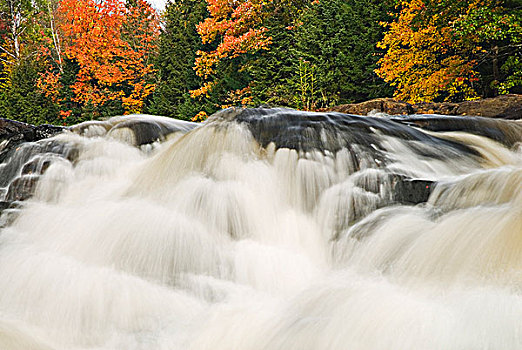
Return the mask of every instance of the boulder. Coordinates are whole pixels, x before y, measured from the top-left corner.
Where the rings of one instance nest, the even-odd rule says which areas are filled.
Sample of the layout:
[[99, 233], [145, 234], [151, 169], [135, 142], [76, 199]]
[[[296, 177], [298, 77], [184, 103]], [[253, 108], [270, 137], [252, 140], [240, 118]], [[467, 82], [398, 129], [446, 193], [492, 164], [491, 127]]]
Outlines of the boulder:
[[372, 112], [381, 112], [393, 115], [405, 115], [413, 113], [412, 105], [405, 102], [395, 100], [391, 98], [380, 98], [358, 103], [346, 104], [326, 109], [322, 109], [321, 111], [334, 111], [349, 114], [362, 115], [366, 115]]
[[9, 202], [18, 201], [23, 201], [29, 199], [34, 194], [39, 177], [38, 175], [25, 175], [18, 177], [12, 181], [8, 188], [7, 194], [5, 200], [5, 201]]
[[508, 119], [522, 119], [522, 95], [516, 95], [512, 94], [510, 95], [504, 95], [493, 98], [471, 101], [466, 101], [459, 104], [455, 114], [460, 115], [468, 115]]
[[0, 163], [5, 160], [10, 150], [16, 146], [24, 142], [32, 142], [47, 138], [63, 131], [64, 127], [49, 125], [44, 125], [36, 126], [16, 121], [0, 118]]
[[510, 148], [522, 141], [521, 137], [522, 133], [522, 123], [512, 120], [505, 120], [498, 118], [474, 117], [447, 116], [437, 115], [413, 115], [411, 116], [390, 116], [389, 119], [395, 122], [437, 132], [460, 131], [486, 137], [501, 143]]
[[32, 196], [36, 187], [39, 175], [45, 171], [49, 165], [50, 160], [40, 155], [46, 153], [59, 153], [56, 149], [57, 147], [51, 141], [44, 144], [34, 142], [36, 141], [43, 140], [63, 131], [65, 129], [59, 126], [45, 125], [35, 126], [21, 122], [0, 118], [0, 215], [0, 228], [15, 219], [18, 209], [14, 208], [16, 202], [26, 200]]
[[6, 140], [19, 140], [31, 142], [50, 137], [58, 133], [63, 131], [63, 127], [44, 124], [45, 125], [36, 126], [8, 119], [0, 118], [0, 142]]
[[[428, 114], [451, 115], [456, 115], [459, 105], [458, 103], [442, 102], [444, 103], [420, 103], [412, 105], [412, 109], [415, 114]], [[390, 114], [392, 113], [387, 113]]]
[[522, 119], [522, 95], [516, 94], [510, 94], [496, 97], [456, 103], [445, 102], [439, 103], [424, 103], [410, 104], [402, 101], [398, 101], [391, 98], [381, 98], [353, 104], [346, 104], [320, 110], [323, 111], [333, 111], [351, 114], [363, 115], [367, 115], [371, 112], [380, 112], [392, 115], [425, 114], [451, 115], [472, 116], [479, 116], [492, 118], [513, 119]]

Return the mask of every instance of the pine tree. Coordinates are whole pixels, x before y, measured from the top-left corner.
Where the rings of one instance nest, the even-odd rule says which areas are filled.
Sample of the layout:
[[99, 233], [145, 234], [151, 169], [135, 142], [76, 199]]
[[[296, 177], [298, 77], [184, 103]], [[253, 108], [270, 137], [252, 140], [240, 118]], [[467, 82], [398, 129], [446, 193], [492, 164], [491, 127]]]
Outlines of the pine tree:
[[[298, 102], [303, 105], [305, 97], [311, 100], [308, 104], [314, 104], [318, 107], [322, 107], [332, 104], [358, 102], [372, 98], [387, 96], [391, 94], [390, 88], [374, 72], [381, 51], [375, 45], [382, 39], [383, 31], [380, 22], [388, 20], [388, 13], [392, 7], [389, 1], [371, 0], [328, 0], [314, 4], [301, 18], [302, 25], [296, 30], [296, 47], [295, 51], [293, 85], [299, 92]], [[302, 96], [306, 91], [304, 83], [313, 84], [313, 92], [308, 88], [307, 96]]]
[[154, 93], [152, 103], [148, 110], [150, 113], [182, 119], [190, 119], [203, 109], [209, 113], [213, 112], [212, 106], [207, 103], [194, 100], [190, 97], [189, 91], [199, 87], [200, 81], [193, 69], [197, 51], [203, 46], [195, 26], [207, 17], [206, 0], [175, 0], [167, 3], [165, 12], [164, 27], [160, 36], [159, 53], [156, 65], [158, 72], [158, 87]]
[[1, 117], [20, 121], [36, 125], [41, 124], [60, 124], [58, 117], [59, 106], [40, 93], [36, 87], [36, 82], [42, 69], [35, 60], [22, 60], [15, 66], [10, 75], [10, 87], [0, 93], [0, 111], [2, 111]]
[[258, 54], [248, 68], [253, 80], [251, 84], [255, 102], [287, 106], [303, 109], [314, 109], [341, 103], [357, 102], [376, 97], [389, 96], [392, 92], [389, 86], [374, 73], [379, 56], [383, 52], [375, 47], [382, 38], [383, 29], [379, 22], [387, 20], [388, 14], [392, 7], [391, 3], [374, 0], [356, 0], [348, 2], [344, 0], [315, 1], [299, 13], [298, 18], [285, 16], [276, 17], [270, 24], [268, 32], [272, 38], [270, 50]]
[[[251, 58], [250, 62], [246, 66], [246, 70], [250, 75], [252, 82], [250, 83], [252, 96], [254, 105], [264, 104], [274, 106], [297, 107], [293, 95], [291, 83], [291, 79], [294, 74], [294, 62], [297, 57], [295, 52], [296, 38], [296, 25], [299, 21], [299, 15], [295, 9], [287, 9], [287, 13], [281, 12], [276, 16], [273, 16], [267, 24], [268, 33], [272, 39], [272, 43], [269, 50], [259, 52]], [[303, 6], [306, 12], [309, 9], [305, 6]]]

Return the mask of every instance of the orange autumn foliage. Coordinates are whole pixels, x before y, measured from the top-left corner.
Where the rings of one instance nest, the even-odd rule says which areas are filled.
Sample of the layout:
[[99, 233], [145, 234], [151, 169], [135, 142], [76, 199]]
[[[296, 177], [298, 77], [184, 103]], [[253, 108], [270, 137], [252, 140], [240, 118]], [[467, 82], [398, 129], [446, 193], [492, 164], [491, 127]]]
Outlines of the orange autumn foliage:
[[[386, 50], [386, 54], [379, 62], [380, 67], [375, 72], [396, 88], [395, 98], [411, 102], [429, 102], [436, 99], [451, 100], [455, 98], [460, 99], [472, 99], [476, 97], [473, 87], [473, 82], [477, 80], [477, 73], [473, 70], [477, 63], [469, 57], [472, 52], [480, 50], [480, 47], [470, 47], [469, 43], [465, 43], [454, 36], [451, 21], [456, 19], [444, 13], [432, 14], [426, 14], [426, 0], [412, 0], [401, 2], [398, 6], [401, 10], [396, 16], [394, 21], [385, 25], [387, 29], [383, 39], [377, 46]], [[441, 21], [448, 24], [444, 26], [440, 26]]]
[[[62, 36], [62, 51], [66, 58], [76, 63], [79, 68], [75, 81], [70, 87], [74, 95], [72, 101], [84, 105], [100, 106], [109, 101], [121, 101], [126, 113], [136, 113], [141, 111], [146, 97], [152, 93], [155, 87], [152, 79], [154, 72], [152, 60], [157, 48], [157, 39], [159, 35], [159, 23], [155, 10], [144, 0], [127, 1], [127, 6], [123, 0], [60, 0], [57, 15], [59, 29]], [[39, 86], [47, 96], [54, 97], [59, 89], [59, 72], [48, 73], [40, 79]]]
[[286, 30], [293, 30], [296, 26], [295, 20], [308, 5], [318, 3], [320, 0], [239, 0], [235, 1], [225, 0], [206, 0], [209, 16], [196, 27], [204, 44], [215, 44], [215, 49], [207, 51], [198, 50], [194, 68], [197, 75], [203, 78], [202, 86], [198, 89], [191, 91], [192, 97], [207, 96], [219, 82], [216, 76], [216, 68], [220, 62], [244, 55], [253, 54], [263, 50], [269, 50], [272, 40], [267, 24], [270, 19], [283, 13], [291, 13]]
[[240, 55], [268, 49], [271, 42], [271, 37], [267, 35], [267, 28], [263, 26], [264, 21], [270, 14], [269, 7], [274, 0], [244, 0], [240, 1], [218, 0], [207, 0], [207, 8], [210, 16], [196, 27], [204, 44], [220, 40], [215, 50], [207, 51], [198, 51], [195, 66], [196, 73], [205, 80], [202, 87], [191, 92], [193, 97], [207, 95], [216, 82], [208, 81], [212, 76], [218, 63], [224, 59], [237, 57]]

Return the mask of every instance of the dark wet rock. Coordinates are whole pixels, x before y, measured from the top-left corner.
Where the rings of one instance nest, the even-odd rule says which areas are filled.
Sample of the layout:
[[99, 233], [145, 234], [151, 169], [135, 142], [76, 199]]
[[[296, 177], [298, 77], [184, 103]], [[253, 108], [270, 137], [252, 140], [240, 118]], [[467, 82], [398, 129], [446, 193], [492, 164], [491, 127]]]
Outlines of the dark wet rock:
[[19, 215], [20, 213], [20, 209], [19, 209], [8, 208], [0, 212], [0, 228], [3, 228], [12, 225]]
[[[66, 129], [48, 125], [35, 126], [5, 119], [0, 119], [0, 200], [8, 203], [27, 200], [33, 195], [39, 178], [56, 159], [67, 160], [74, 164], [79, 156], [79, 151], [74, 144], [50, 138]], [[83, 123], [67, 129], [84, 136], [107, 136], [138, 146], [165, 139], [168, 135], [177, 132], [185, 133], [199, 124], [162, 117], [141, 115], [130, 115], [132, 116], [115, 117], [105, 121], [92, 121]]]
[[70, 145], [53, 139], [45, 139], [35, 142], [28, 142], [20, 143], [6, 151], [3, 155], [4, 156], [0, 161], [0, 188], [6, 186], [17, 176], [23, 174], [41, 174], [49, 167], [51, 162], [57, 158], [64, 158], [72, 162], [76, 160], [79, 151]]
[[26, 143], [19, 144], [5, 152], [5, 157], [0, 165], [0, 187], [5, 187], [17, 176], [21, 173], [21, 169], [36, 155], [42, 153], [43, 149], [41, 145], [37, 143], [28, 142]]
[[451, 116], [429, 115], [413, 115], [411, 116], [400, 116], [390, 117], [390, 120], [403, 124], [417, 127], [431, 131], [441, 132], [450, 131], [460, 131], [490, 138], [511, 148], [515, 144], [522, 141], [522, 124], [516, 121], [478, 117], [465, 117]]
[[29, 199], [34, 193], [39, 176], [35, 175], [24, 175], [15, 179], [10, 183], [5, 200], [9, 202], [18, 201], [23, 201]]
[[94, 136], [108, 136], [135, 146], [139, 146], [163, 140], [169, 135], [177, 132], [186, 133], [200, 124], [165, 117], [146, 115], [128, 115], [126, 116], [120, 116], [111, 118], [105, 121], [89, 121], [71, 127], [69, 130], [80, 135], [91, 137]]
[[109, 130], [108, 135], [111, 136], [115, 136], [119, 131], [126, 130], [132, 131], [133, 139], [130, 143], [139, 146], [150, 143], [163, 140], [169, 135], [176, 132], [186, 133], [199, 125], [197, 123], [189, 122], [170, 118], [146, 115], [133, 115], [111, 119], [117, 123]]
[[25, 203], [26, 202], [20, 201], [12, 201], [14, 202], [10, 202], [9, 209], [22, 209], [24, 207]]
[[427, 202], [430, 195], [432, 191], [437, 184], [432, 181], [426, 180], [410, 179], [402, 177], [397, 181], [395, 183], [393, 189], [393, 201], [397, 203], [404, 204], [416, 204], [423, 203]]
[[111, 129], [109, 133], [114, 133], [122, 129], [129, 129], [133, 133], [134, 139], [131, 143], [138, 146], [151, 143], [165, 138], [167, 134], [177, 131], [165, 124], [158, 123], [154, 121], [144, 120], [138, 121], [134, 120], [130, 120], [118, 124]]
[[[278, 148], [287, 148], [306, 153], [313, 150], [328, 151], [333, 154], [341, 149], [348, 149], [352, 158], [356, 159], [365, 153], [376, 161], [374, 165], [377, 169], [388, 162], [383, 151], [382, 135], [390, 136], [407, 142], [408, 147], [420, 155], [429, 159], [460, 158], [464, 155], [478, 157], [477, 153], [466, 145], [429, 135], [416, 129], [423, 123], [430, 126], [432, 131], [470, 131], [508, 143], [519, 141], [522, 134], [521, 126], [516, 122], [483, 118], [427, 116], [413, 116], [385, 118], [381, 117], [367, 117], [331, 112], [320, 113], [296, 111], [289, 109], [274, 109], [258, 108], [256, 109], [230, 109], [219, 112], [210, 119], [209, 124], [216, 120], [216, 127], [223, 127], [222, 119], [245, 124], [259, 144], [266, 148], [272, 143]], [[374, 178], [370, 172], [367, 180], [363, 175], [354, 179], [355, 185], [369, 192], [378, 194], [382, 185], [391, 187], [391, 198], [381, 198], [384, 202], [378, 205], [386, 206], [394, 203], [412, 205], [426, 202], [436, 184], [432, 181], [420, 179], [412, 179], [399, 174], [380, 175]], [[354, 169], [358, 169], [357, 164]]]
[[26, 142], [36, 141], [42, 139], [50, 137], [61, 132], [65, 129], [59, 126], [45, 125], [35, 126], [21, 122], [0, 118], [0, 141], [9, 140], [20, 140]]
[[[39, 178], [48, 168], [55, 159], [72, 159], [77, 155], [77, 151], [69, 144], [53, 139], [48, 138], [62, 132], [63, 128], [46, 125], [34, 126], [27, 124], [3, 119], [1, 120], [0, 137], [1, 141], [0, 146], [0, 201], [7, 203], [0, 206], [2, 216], [13, 218], [16, 213], [13, 203], [26, 200], [33, 196]], [[4, 222], [11, 222], [9, 218]]]
[[36, 126], [35, 133], [35, 138], [33, 141], [41, 140], [42, 139], [49, 138], [64, 131], [65, 130], [63, 127], [46, 124], [42, 125]]
[[9, 140], [35, 141], [36, 136], [36, 127], [32, 125], [24, 123], [6, 119], [0, 118], [0, 141]]
[[38, 157], [24, 164], [22, 168], [21, 173], [22, 175], [26, 175], [38, 173], [39, 161]]
[[32, 142], [47, 138], [62, 132], [64, 128], [58, 126], [46, 125], [35, 126], [28, 124], [16, 121], [0, 118], [0, 163], [4, 162], [9, 156], [10, 151], [17, 146], [25, 142]]
[[23, 165], [21, 172], [22, 175], [39, 174], [44, 174], [45, 172], [51, 164], [54, 159], [47, 154], [42, 155], [37, 155], [32, 159]]
[[0, 201], [0, 213], [4, 210], [8, 208], [9, 208], [9, 207], [11, 203], [12, 202], [4, 201]]
[[[250, 109], [236, 109], [232, 108], [216, 113], [213, 118], [219, 119], [223, 118], [246, 124], [254, 137], [262, 147], [266, 147], [273, 142], [277, 148], [288, 148], [306, 152], [312, 150], [336, 152], [343, 148], [348, 149], [355, 157], [362, 151], [381, 161], [385, 161], [382, 151], [380, 135], [388, 135], [407, 141], [414, 141], [425, 146], [417, 147], [412, 143], [413, 148], [422, 155], [435, 158], [454, 156], [464, 153], [470, 155], [478, 155], [475, 151], [464, 145], [459, 143], [441, 139], [424, 133], [408, 126], [390, 120], [386, 118], [368, 117], [331, 112], [318, 113], [314, 112], [306, 112], [283, 108], [269, 109], [262, 108]], [[454, 151], [441, 155], [440, 148]]]
[[64, 161], [74, 152], [64, 147], [56, 147], [57, 141], [52, 140], [43, 140], [36, 143], [30, 142], [20, 145], [14, 150], [12, 155], [6, 163], [0, 164], [0, 189], [2, 190], [0, 194], [0, 200], [5, 201], [10, 203], [14, 201], [24, 201], [32, 197], [36, 189], [37, 183], [40, 177], [49, 167], [54, 162], [58, 160]]
[[522, 119], [522, 95], [512, 94], [495, 97], [457, 103], [444, 102], [440, 103], [424, 103], [410, 104], [402, 101], [398, 101], [391, 98], [381, 98], [353, 104], [347, 104], [336, 106], [321, 111], [335, 111], [350, 114], [367, 115], [372, 112], [380, 112], [392, 115], [425, 114], [479, 116], [492, 118], [511, 119]]
[[412, 179], [406, 176], [392, 173], [388, 173], [366, 178], [360, 176], [353, 178], [354, 184], [366, 191], [378, 194], [381, 193], [381, 188], [382, 186], [391, 188], [390, 197], [384, 197], [382, 202], [379, 207], [387, 206], [393, 204], [413, 205], [427, 202], [430, 195], [436, 184], [434, 181], [419, 179]]
[[[240, 123], [246, 126], [260, 146], [266, 148], [273, 144], [277, 148], [287, 148], [296, 150], [301, 158], [313, 151], [334, 154], [344, 148], [349, 152], [354, 170], [367, 169], [369, 160], [371, 170], [381, 169], [390, 162], [385, 151], [386, 145], [383, 140], [400, 139], [406, 143], [407, 147], [423, 157], [440, 159], [465, 156], [478, 158], [480, 154], [466, 145], [422, 132], [419, 128], [435, 132], [462, 131], [491, 138], [510, 147], [521, 141], [522, 126], [519, 122], [481, 117], [471, 117], [428, 115], [415, 115], [384, 117], [362, 116], [337, 112], [314, 113], [281, 108], [264, 108], [248, 109], [232, 108], [215, 113], [206, 124], [218, 128]], [[17, 208], [12, 207], [13, 203], [26, 200], [33, 195], [39, 178], [56, 158], [65, 159], [74, 163], [80, 151], [67, 143], [47, 138], [63, 131], [63, 128], [44, 125], [39, 127], [0, 118], [0, 212], [14, 218]], [[100, 122], [94, 121], [71, 127], [70, 131], [87, 136], [107, 136], [139, 146], [162, 140], [174, 133], [185, 133], [195, 128], [198, 124], [160, 117], [135, 115], [115, 118]], [[409, 178], [399, 174], [386, 174], [374, 180], [370, 171], [366, 179], [363, 175], [355, 184], [372, 196], [381, 196], [381, 187], [391, 188], [391, 193], [382, 197], [382, 202], [378, 206], [396, 203], [412, 205], [426, 202], [435, 184], [429, 181]], [[372, 110], [380, 110], [390, 114], [408, 114], [416, 109], [430, 112], [458, 113], [460, 107], [474, 112], [472, 105], [454, 104], [425, 104], [421, 107], [387, 99], [378, 99], [359, 105], [357, 109], [344, 109], [353, 113], [366, 114]], [[512, 103], [513, 95], [505, 97], [505, 110], [515, 110]], [[231, 123], [222, 123], [223, 119]]]

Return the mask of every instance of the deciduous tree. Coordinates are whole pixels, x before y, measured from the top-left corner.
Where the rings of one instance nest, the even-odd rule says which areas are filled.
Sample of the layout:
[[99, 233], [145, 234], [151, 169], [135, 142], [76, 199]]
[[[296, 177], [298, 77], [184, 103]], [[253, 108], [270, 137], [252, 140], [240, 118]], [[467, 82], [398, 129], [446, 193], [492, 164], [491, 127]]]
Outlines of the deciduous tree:
[[468, 99], [497, 93], [501, 86], [506, 92], [514, 86], [521, 43], [520, 17], [514, 9], [510, 10], [504, 6], [504, 2], [493, 0], [410, 0], [400, 2], [397, 6], [399, 11], [394, 20], [386, 25], [387, 31], [379, 46], [386, 50], [386, 55], [381, 59], [377, 73], [396, 88], [395, 96], [400, 99], [416, 102], [421, 101], [454, 100]]
[[[153, 58], [156, 51], [159, 32], [159, 23], [155, 12], [149, 4], [143, 0], [133, 0], [126, 3], [120, 0], [97, 1], [93, 0], [60, 0], [55, 19], [59, 19], [58, 30], [61, 35], [60, 49], [63, 59], [56, 55], [50, 56], [56, 67], [63, 67], [65, 60], [78, 67], [74, 80], [65, 86], [62, 78], [64, 70], [59, 68], [42, 75], [40, 82], [40, 87], [48, 97], [64, 101], [63, 91], [68, 89], [72, 91], [71, 102], [79, 104], [84, 112], [89, 110], [98, 116], [106, 106], [119, 103], [127, 114], [142, 111], [145, 100], [154, 90], [154, 77]], [[62, 115], [67, 115], [70, 111], [63, 111]]]
[[[279, 17], [283, 14], [291, 14], [293, 18], [298, 17], [300, 8], [304, 8], [312, 0], [242, 0], [238, 1], [220, 0], [207, 0], [209, 17], [199, 24], [197, 28], [204, 44], [213, 44], [215, 49], [198, 51], [195, 67], [197, 74], [203, 78], [203, 85], [198, 89], [192, 92], [193, 96], [207, 95], [219, 82], [216, 78], [216, 67], [222, 62], [258, 52], [262, 50], [268, 50], [272, 41], [272, 37], [267, 27], [268, 23], [274, 16]], [[292, 24], [292, 18], [288, 18], [288, 25]]]

